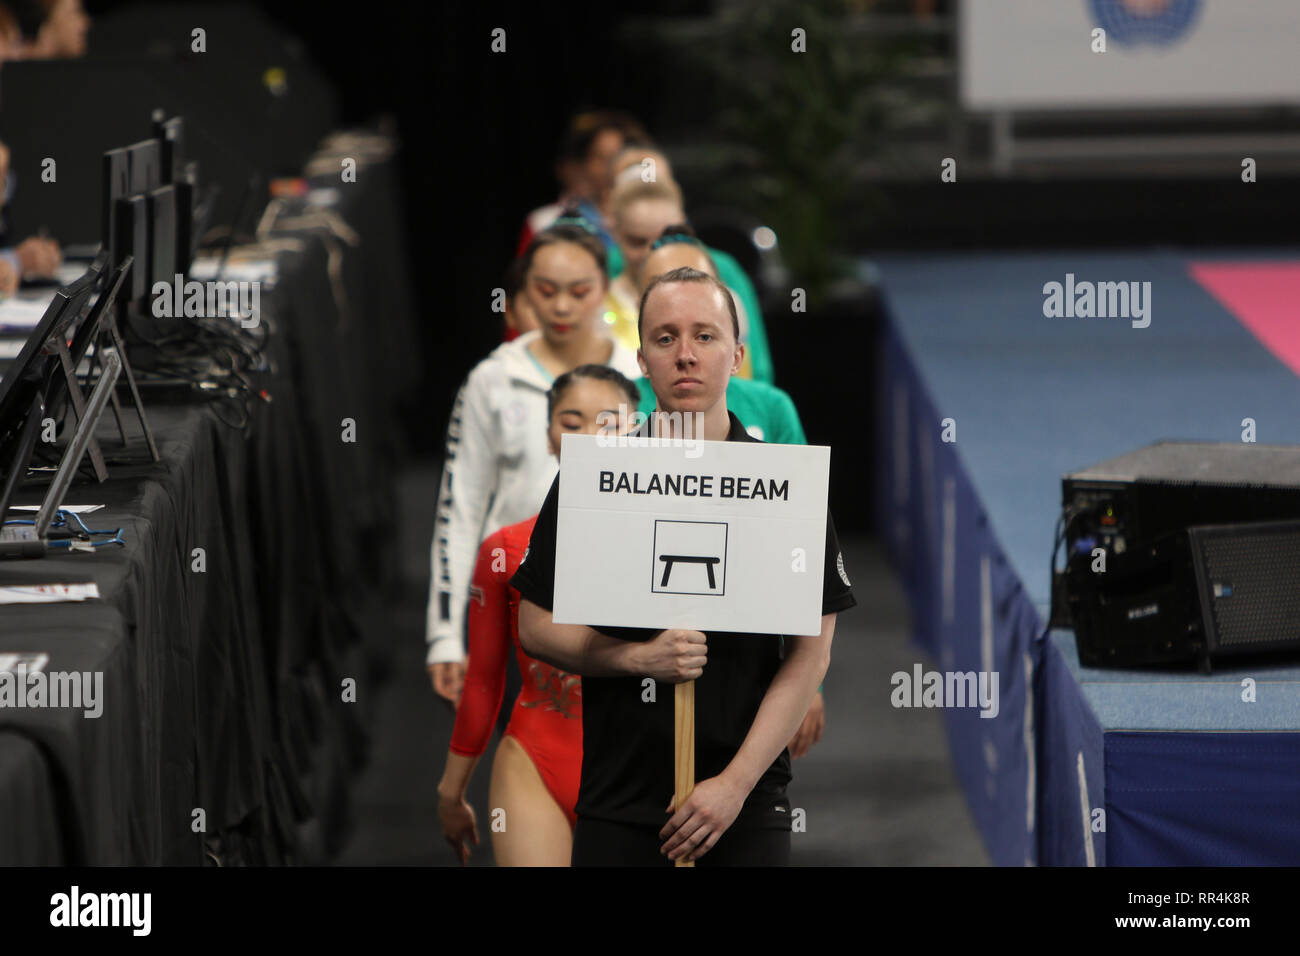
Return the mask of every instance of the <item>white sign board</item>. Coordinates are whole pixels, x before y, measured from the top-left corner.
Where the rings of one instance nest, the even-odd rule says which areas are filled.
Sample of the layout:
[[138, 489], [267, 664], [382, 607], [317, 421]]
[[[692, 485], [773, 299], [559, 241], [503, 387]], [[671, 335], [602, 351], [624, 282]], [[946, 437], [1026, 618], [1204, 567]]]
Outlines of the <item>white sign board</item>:
[[[1135, 108], [1170, 106], [1197, 107], [1290, 104], [1300, 102], [1296, 39], [1300, 31], [1300, 4], [1294, 0], [963, 0], [960, 12], [960, 67], [962, 103], [970, 109]], [[1095, 30], [1105, 30], [1105, 52], [1096, 52]]]
[[687, 447], [649, 439], [565, 435], [562, 439], [553, 618], [558, 623], [800, 635], [820, 634], [830, 448], [700, 440]]

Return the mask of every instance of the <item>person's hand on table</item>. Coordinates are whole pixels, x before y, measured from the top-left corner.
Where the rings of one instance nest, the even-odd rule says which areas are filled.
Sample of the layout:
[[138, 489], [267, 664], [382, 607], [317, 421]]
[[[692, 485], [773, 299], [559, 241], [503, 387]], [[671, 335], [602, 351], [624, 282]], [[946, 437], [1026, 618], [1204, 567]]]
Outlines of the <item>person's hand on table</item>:
[[460, 662], [453, 661], [430, 664], [427, 669], [430, 675], [433, 687], [436, 693], [450, 703], [454, 708], [459, 706], [460, 698], [463, 690], [468, 658]]
[[695, 861], [708, 852], [737, 818], [748, 792], [724, 773], [697, 783], [682, 807], [674, 812], [675, 795], [668, 803], [667, 812], [673, 814], [658, 835], [665, 841], [660, 850], [672, 860]]
[[23, 277], [51, 278], [63, 260], [58, 241], [49, 238], [34, 236], [24, 240], [15, 249], [20, 262]]
[[477, 847], [480, 842], [475, 813], [463, 795], [455, 796], [439, 791], [437, 812], [444, 836], [461, 865], [465, 865], [471, 856], [470, 843]]
[[20, 278], [17, 271], [8, 259], [0, 258], [0, 296], [9, 296], [14, 294], [17, 290]]
[[822, 693], [818, 691], [794, 736], [788, 746], [792, 758], [802, 757], [816, 744], [820, 741], [825, 725], [824, 699]]
[[681, 629], [667, 629], [659, 633], [654, 639], [634, 646], [637, 673], [670, 683], [680, 683], [697, 679], [701, 676], [707, 660], [707, 639], [705, 634], [697, 630]]

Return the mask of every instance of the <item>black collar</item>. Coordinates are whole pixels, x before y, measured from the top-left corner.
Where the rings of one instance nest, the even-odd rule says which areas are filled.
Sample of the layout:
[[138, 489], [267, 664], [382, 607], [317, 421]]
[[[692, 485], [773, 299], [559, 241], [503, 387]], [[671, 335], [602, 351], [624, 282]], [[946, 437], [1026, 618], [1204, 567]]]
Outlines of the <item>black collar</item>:
[[[760, 440], [750, 435], [734, 413], [728, 410], [730, 426], [726, 441], [731, 442], [759, 442]], [[651, 418], [647, 419], [636, 431], [630, 434], [635, 437], [649, 437]]]
[[754, 442], [762, 441], [750, 435], [735, 414], [729, 410], [729, 416], [731, 425], [727, 441]]

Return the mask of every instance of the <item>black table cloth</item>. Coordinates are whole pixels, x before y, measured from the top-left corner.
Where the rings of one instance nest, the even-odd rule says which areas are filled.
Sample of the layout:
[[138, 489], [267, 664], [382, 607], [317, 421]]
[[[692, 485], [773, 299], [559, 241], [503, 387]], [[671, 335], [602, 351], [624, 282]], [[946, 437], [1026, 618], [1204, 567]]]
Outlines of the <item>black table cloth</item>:
[[[320, 861], [337, 847], [348, 826], [347, 783], [366, 757], [363, 711], [343, 697], [344, 680], [356, 681], [358, 695], [373, 694], [366, 659], [368, 632], [381, 631], [391, 575], [394, 476], [402, 445], [395, 409], [410, 398], [418, 372], [402, 344], [411, 320], [402, 248], [393, 214], [397, 193], [395, 162], [375, 164], [343, 193], [337, 212], [360, 237], [357, 246], [341, 244], [323, 228], [276, 231], [300, 239], [300, 249], [280, 254], [277, 286], [262, 296], [262, 319], [269, 327], [266, 399], [256, 400], [245, 428], [204, 399], [175, 392], [147, 392], [146, 402], [162, 461], [150, 463], [139, 435], [123, 450], [109, 419], [99, 433], [110, 461], [110, 479], [102, 485], [80, 478], [65, 497], [66, 503], [107, 505], [84, 519], [91, 528], [122, 528], [126, 546], [0, 563], [0, 584], [94, 582], [101, 598], [81, 603], [0, 606], [0, 650], [49, 653], [47, 672], [102, 672], [104, 704], [98, 719], [73, 710], [0, 708], [0, 863], [180, 864]], [[37, 504], [44, 488], [32, 486], [19, 501]], [[355, 424], [355, 441], [344, 441], [344, 418]]]

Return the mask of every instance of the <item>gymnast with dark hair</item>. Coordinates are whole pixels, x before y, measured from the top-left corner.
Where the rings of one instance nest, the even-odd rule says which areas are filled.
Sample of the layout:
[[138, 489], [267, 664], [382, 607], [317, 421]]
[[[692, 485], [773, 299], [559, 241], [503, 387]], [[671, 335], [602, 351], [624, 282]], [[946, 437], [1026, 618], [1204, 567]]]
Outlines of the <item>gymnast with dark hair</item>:
[[609, 365], [632, 378], [639, 374], [634, 353], [610, 338], [600, 315], [607, 284], [605, 246], [586, 221], [566, 215], [534, 238], [519, 261], [523, 289], [516, 294], [539, 323], [537, 328], [499, 346], [472, 370], [456, 399], [446, 433], [446, 450], [431, 552], [431, 576], [426, 635], [429, 646], [426, 662], [436, 694], [455, 703], [464, 677], [464, 620], [475, 556], [485, 536], [536, 513], [557, 468], [546, 446], [547, 394], [557, 377], [583, 364]]
[[[492, 812], [505, 814], [505, 827], [492, 829], [494, 855], [499, 866], [569, 866], [582, 754], [581, 679], [528, 656], [518, 642], [519, 594], [508, 582], [521, 561], [536, 519], [536, 515], [489, 535], [480, 547], [470, 590], [468, 668], [442, 780], [438, 788], [438, 812], [444, 835], [462, 864], [470, 859], [470, 845], [479, 843], [477, 819], [465, 796], [474, 768], [485, 751], [503, 700], [508, 659], [513, 649], [523, 682], [493, 762], [490, 793]], [[594, 434], [614, 420], [618, 432], [626, 431], [638, 396], [634, 384], [610, 366], [583, 365], [559, 376], [548, 393], [547, 446], [558, 461], [563, 434]]]

